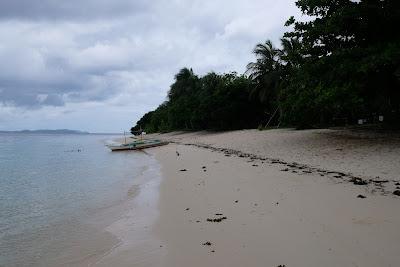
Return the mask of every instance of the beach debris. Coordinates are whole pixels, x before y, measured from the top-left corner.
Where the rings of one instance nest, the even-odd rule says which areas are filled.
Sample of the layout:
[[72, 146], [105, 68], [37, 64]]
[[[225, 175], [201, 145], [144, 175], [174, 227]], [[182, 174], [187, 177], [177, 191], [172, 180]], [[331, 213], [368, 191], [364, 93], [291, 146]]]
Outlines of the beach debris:
[[217, 213], [214, 215], [218, 216], [222, 216], [224, 214], [220, 213]]
[[227, 217], [223, 216], [225, 217], [215, 218], [207, 218], [207, 222], [220, 222], [227, 219]]
[[286, 265], [279, 265], [276, 267], [286, 267]]
[[238, 200], [235, 200], [235, 203], [238, 203]]
[[251, 166], [258, 167], [258, 165], [256, 164], [254, 164]]
[[360, 194], [356, 197], [359, 198], [363, 199], [367, 197], [366, 196]]
[[206, 167], [207, 166], [202, 166], [202, 169], [205, 169]]
[[367, 185], [368, 183], [362, 179], [357, 177], [353, 177], [350, 181], [354, 183], [352, 184], [359, 185]]
[[370, 180], [373, 182], [377, 184], [387, 183], [390, 181], [386, 180]]
[[279, 202], [276, 202], [276, 205], [279, 205]]
[[216, 250], [211, 250], [212, 253], [216, 252], [214, 251]]
[[187, 169], [180, 169], [181, 172], [183, 172], [187, 171]]
[[184, 209], [187, 211], [191, 209], [189, 208]]
[[176, 154], [179, 158], [180, 154], [176, 149]]
[[211, 246], [212, 244], [212, 243], [208, 241], [204, 243], [201, 245], [207, 246]]
[[[368, 188], [370, 192], [380, 192], [384, 195], [387, 195], [392, 192], [390, 189], [385, 189], [386, 187], [385, 183], [392, 184], [385, 181], [387, 180], [377, 180], [381, 178], [378, 175], [375, 180], [353, 176], [351, 173], [345, 173], [337, 171], [331, 171], [315, 167], [311, 167], [307, 165], [294, 162], [289, 162], [282, 160], [274, 158], [263, 157], [259, 155], [247, 153], [237, 150], [225, 148], [217, 147], [213, 147], [212, 145], [191, 143], [183, 143], [183, 145], [189, 146], [193, 146], [197, 147], [211, 150], [212, 152], [216, 152], [223, 153], [226, 157], [233, 156], [244, 158], [248, 158], [247, 162], [253, 162], [256, 160], [264, 161], [269, 164], [279, 164], [284, 165], [285, 168], [280, 171], [289, 171], [293, 173], [302, 174], [308, 173], [311, 174], [313, 173], [318, 174], [322, 177], [325, 176], [329, 178], [334, 178], [343, 180], [343, 182], [348, 182], [352, 183], [356, 185], [371, 185]], [[396, 186], [396, 191], [400, 191], [400, 181], [394, 179], [393, 182]], [[218, 163], [218, 161], [214, 161], [214, 163]]]
[[392, 193], [395, 195], [400, 196], [400, 190], [396, 190]]
[[200, 223], [201, 221], [200, 220], [196, 220], [196, 223]]

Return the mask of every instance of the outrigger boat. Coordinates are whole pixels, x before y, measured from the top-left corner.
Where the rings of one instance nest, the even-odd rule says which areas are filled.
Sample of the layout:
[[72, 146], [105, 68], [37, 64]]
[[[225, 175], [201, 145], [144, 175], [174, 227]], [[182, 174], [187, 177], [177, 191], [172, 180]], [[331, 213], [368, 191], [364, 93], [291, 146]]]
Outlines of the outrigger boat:
[[107, 145], [107, 147], [111, 149], [113, 151], [134, 150], [138, 150], [153, 147], [160, 146], [168, 144], [168, 142], [159, 140], [151, 139], [144, 139], [140, 140], [137, 140], [133, 142], [129, 143], [120, 144], [114, 145]]

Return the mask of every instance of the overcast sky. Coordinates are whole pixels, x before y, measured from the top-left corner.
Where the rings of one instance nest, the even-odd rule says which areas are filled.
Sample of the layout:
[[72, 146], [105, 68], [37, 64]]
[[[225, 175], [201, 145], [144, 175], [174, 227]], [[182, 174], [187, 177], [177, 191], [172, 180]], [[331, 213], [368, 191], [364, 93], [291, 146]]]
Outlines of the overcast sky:
[[129, 129], [145, 112], [155, 109], [165, 98], [175, 74], [183, 67], [192, 67], [195, 72], [201, 75], [212, 71], [219, 72], [236, 71], [242, 74], [247, 63], [253, 59], [251, 52], [256, 43], [271, 38], [276, 45], [285, 30], [283, 24], [292, 15], [301, 16], [293, 0], [143, 0], [0, 0], [0, 130], [41, 129], [69, 128], [95, 132], [119, 132]]

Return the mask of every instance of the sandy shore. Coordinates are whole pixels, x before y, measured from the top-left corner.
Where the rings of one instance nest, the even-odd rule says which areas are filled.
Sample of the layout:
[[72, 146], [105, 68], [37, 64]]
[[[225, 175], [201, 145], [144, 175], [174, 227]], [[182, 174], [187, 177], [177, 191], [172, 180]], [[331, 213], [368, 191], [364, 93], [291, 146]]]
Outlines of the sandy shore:
[[263, 131], [249, 130], [223, 133], [176, 133], [150, 136], [169, 140], [175, 142], [166, 146], [145, 150], [159, 161], [162, 175], [157, 204], [149, 208], [158, 210], [157, 219], [146, 224], [150, 230], [144, 240], [154, 240], [144, 248], [153, 257], [141, 258], [141, 262], [135, 262], [134, 246], [125, 246], [124, 253], [116, 253], [110, 262], [117, 266], [154, 266], [366, 266], [398, 266], [400, 259], [400, 228], [399, 197], [393, 194], [400, 179], [400, 140], [395, 135], [326, 130], [298, 131], [284, 130]]

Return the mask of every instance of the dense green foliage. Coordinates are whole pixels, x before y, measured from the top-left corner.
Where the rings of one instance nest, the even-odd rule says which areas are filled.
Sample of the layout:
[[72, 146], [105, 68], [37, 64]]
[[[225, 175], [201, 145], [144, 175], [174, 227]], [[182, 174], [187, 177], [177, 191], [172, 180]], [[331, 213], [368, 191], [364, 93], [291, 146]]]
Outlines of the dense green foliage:
[[175, 76], [175, 81], [169, 92], [168, 101], [159, 106], [156, 110], [145, 114], [137, 123], [137, 127], [132, 129], [137, 130], [142, 127], [148, 132], [162, 132], [179, 129], [189, 129], [193, 130], [206, 129], [227, 129], [248, 128], [256, 126], [259, 121], [259, 114], [262, 114], [263, 107], [257, 99], [252, 100], [248, 98], [250, 88], [252, 88], [252, 81], [243, 75], [239, 76], [235, 73], [220, 75], [214, 73], [210, 73], [200, 78], [194, 74], [192, 70], [184, 68]]
[[400, 0], [297, 0], [296, 5], [310, 18], [307, 22], [297, 21], [292, 17], [285, 23], [291, 30], [285, 33], [281, 41], [281, 47], [276, 49], [270, 41], [256, 45], [253, 52], [257, 61], [247, 64], [247, 71], [244, 75], [211, 73], [201, 77], [196, 76], [193, 71], [185, 68], [177, 74], [169, 92], [168, 100], [155, 110], [144, 115], [133, 129], [142, 127], [149, 132], [185, 129], [233, 129], [256, 127], [267, 122], [274, 125], [283, 123], [303, 127], [330, 125], [346, 120], [350, 124], [360, 117], [373, 121], [377, 115], [384, 115], [387, 122], [400, 123], [400, 35], [397, 28], [400, 24]]

